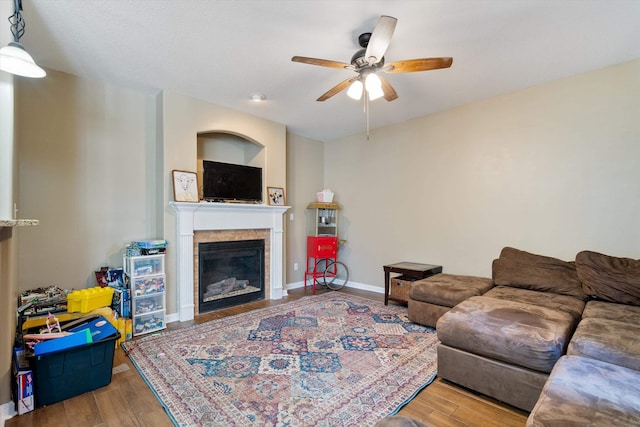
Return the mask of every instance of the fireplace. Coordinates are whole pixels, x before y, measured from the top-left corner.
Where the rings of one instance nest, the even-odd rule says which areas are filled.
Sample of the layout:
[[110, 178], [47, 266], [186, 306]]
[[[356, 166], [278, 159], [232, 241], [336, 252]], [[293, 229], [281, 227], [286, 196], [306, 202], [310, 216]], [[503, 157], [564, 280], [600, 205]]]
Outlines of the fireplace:
[[222, 308], [264, 299], [265, 291], [265, 240], [259, 239], [257, 240], [223, 241], [217, 242], [203, 242], [198, 244], [198, 310], [200, 314]]
[[176, 211], [176, 247], [175, 256], [178, 311], [176, 321], [189, 321], [202, 312], [199, 307], [199, 243], [209, 242], [255, 240], [265, 240], [263, 298], [271, 300], [282, 298], [286, 291], [283, 286], [283, 215], [290, 207], [280, 206], [203, 202], [197, 203], [170, 202], [170, 206]]

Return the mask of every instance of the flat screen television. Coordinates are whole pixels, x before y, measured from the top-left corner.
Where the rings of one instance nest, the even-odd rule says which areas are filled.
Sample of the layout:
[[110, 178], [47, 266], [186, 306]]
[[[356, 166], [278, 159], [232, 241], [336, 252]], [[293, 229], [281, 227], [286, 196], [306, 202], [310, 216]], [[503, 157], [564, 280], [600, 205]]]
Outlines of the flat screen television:
[[203, 160], [203, 199], [209, 201], [224, 201], [229, 200], [262, 203], [262, 168], [250, 166]]

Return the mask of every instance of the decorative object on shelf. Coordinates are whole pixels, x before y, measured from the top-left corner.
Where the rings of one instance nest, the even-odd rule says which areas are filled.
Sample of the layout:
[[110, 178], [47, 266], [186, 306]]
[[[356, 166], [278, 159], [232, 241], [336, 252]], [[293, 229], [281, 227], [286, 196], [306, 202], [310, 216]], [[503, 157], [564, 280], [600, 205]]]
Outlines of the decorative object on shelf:
[[284, 189], [279, 187], [267, 187], [269, 201], [269, 205], [276, 205], [281, 206], [285, 204], [285, 200]]
[[25, 29], [25, 22], [21, 14], [22, 8], [22, 0], [14, 0], [14, 14], [9, 17], [10, 27], [14, 40], [0, 50], [0, 70], [16, 75], [33, 78], [41, 78], [46, 76], [45, 70], [38, 66], [20, 42], [20, 38], [24, 35]]
[[316, 193], [317, 198], [318, 202], [331, 203], [333, 202], [334, 192], [329, 189], [325, 189], [321, 191]]
[[172, 170], [174, 197], [175, 202], [199, 202], [197, 176], [195, 172], [177, 170]]

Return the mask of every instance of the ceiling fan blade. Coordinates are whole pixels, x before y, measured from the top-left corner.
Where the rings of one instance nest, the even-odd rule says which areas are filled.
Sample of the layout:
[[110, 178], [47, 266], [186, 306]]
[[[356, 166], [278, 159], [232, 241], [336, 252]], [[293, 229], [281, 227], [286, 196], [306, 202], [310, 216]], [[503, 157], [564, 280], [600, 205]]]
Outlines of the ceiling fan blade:
[[392, 101], [398, 98], [398, 96], [395, 90], [385, 78], [381, 76], [379, 76], [379, 77], [381, 81], [381, 87], [383, 91], [384, 95], [384, 99], [388, 101]]
[[443, 57], [441, 58], [424, 58], [408, 60], [402, 60], [387, 64], [381, 70], [388, 73], [398, 73], [417, 72], [437, 69], [448, 68], [452, 65], [453, 59], [450, 57]]
[[330, 98], [343, 90], [349, 86], [357, 77], [353, 77], [348, 79], [347, 79], [338, 84], [319, 97], [319, 98], [316, 100], [321, 102], [326, 100]]
[[320, 59], [305, 57], [298, 56], [294, 56], [290, 59], [294, 62], [304, 63], [308, 64], [321, 66], [334, 68], [345, 69], [354, 69], [354, 67], [350, 64], [330, 60]]
[[383, 57], [389, 45], [397, 23], [397, 19], [393, 17], [381, 15], [372, 33], [365, 52], [365, 59], [372, 65], [379, 62]]

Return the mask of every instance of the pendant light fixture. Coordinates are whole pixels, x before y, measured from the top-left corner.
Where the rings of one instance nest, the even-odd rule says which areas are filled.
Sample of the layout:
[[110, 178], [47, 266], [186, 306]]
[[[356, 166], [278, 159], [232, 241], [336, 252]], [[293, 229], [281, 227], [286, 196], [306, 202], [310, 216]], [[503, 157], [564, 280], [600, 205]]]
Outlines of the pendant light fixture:
[[7, 18], [11, 24], [11, 32], [15, 40], [4, 47], [0, 49], [0, 70], [16, 75], [33, 78], [41, 78], [46, 76], [45, 70], [38, 66], [20, 42], [20, 38], [24, 35], [25, 29], [25, 22], [21, 14], [22, 8], [22, 0], [14, 0], [14, 14]]

